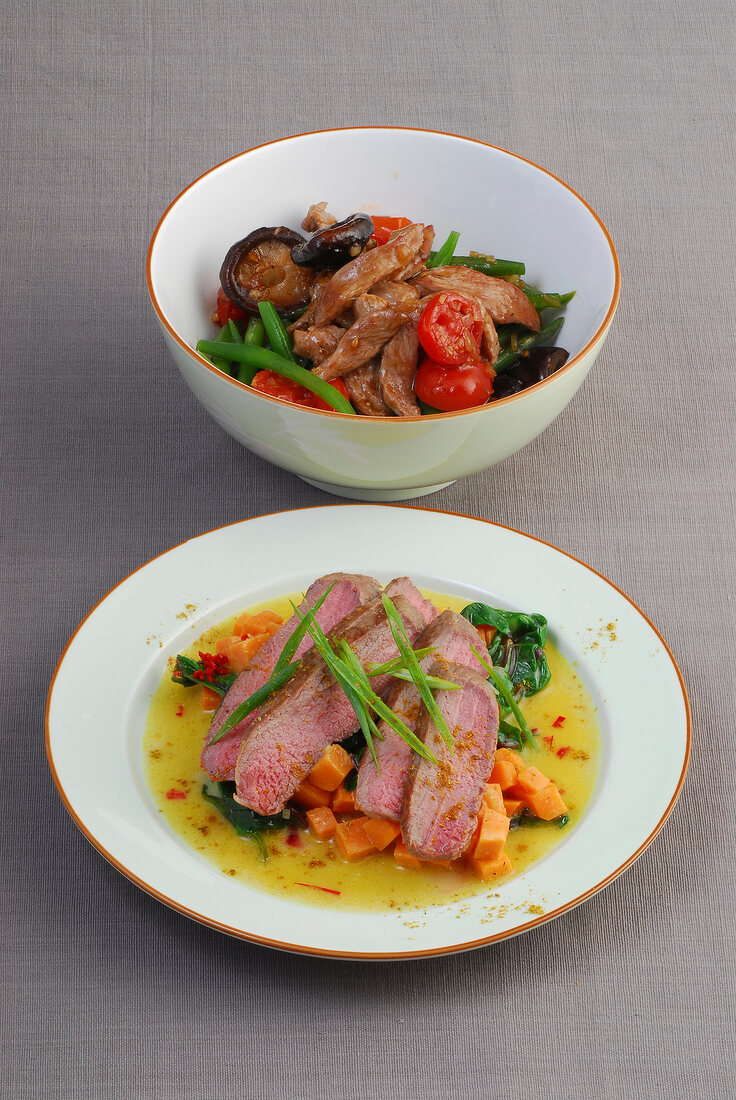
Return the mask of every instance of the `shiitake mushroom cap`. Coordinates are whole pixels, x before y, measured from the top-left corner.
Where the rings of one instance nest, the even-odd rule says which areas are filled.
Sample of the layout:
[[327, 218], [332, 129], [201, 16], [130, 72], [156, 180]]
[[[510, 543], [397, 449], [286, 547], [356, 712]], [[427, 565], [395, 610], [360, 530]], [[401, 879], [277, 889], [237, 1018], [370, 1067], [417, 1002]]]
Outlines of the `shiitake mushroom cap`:
[[341, 221], [317, 231], [309, 240], [296, 245], [292, 250], [292, 258], [297, 264], [321, 268], [339, 268], [361, 253], [374, 231], [373, 221], [367, 214], [357, 213]]
[[569, 353], [564, 348], [540, 346], [532, 349], [507, 370], [499, 374], [494, 381], [493, 398], [501, 399], [526, 389], [545, 379], [562, 367], [569, 357]]
[[232, 245], [225, 257], [220, 272], [220, 281], [224, 292], [231, 301], [244, 311], [257, 316], [259, 301], [270, 301], [279, 313], [287, 313], [309, 303], [315, 272], [311, 269], [294, 263], [291, 256], [292, 249], [307, 242], [302, 235], [284, 226], [274, 227], [263, 227], [252, 232], [248, 236]]

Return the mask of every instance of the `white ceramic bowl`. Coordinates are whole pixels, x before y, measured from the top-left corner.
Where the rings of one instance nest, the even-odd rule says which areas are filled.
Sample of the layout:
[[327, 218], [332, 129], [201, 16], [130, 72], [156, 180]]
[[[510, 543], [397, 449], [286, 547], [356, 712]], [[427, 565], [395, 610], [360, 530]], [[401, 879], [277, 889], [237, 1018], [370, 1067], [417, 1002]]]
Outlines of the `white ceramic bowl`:
[[[353, 128], [293, 136], [245, 152], [208, 171], [180, 194], [160, 220], [149, 246], [147, 274], [150, 297], [174, 360], [194, 395], [229, 434], [259, 455], [334, 494], [366, 500], [394, 500], [422, 496], [507, 458], [542, 432], [571, 400], [599, 353], [617, 305], [620, 281], [618, 259], [608, 232], [590, 206], [558, 178], [519, 156], [471, 139], [430, 131], [395, 128]], [[230, 245], [261, 225], [299, 226], [309, 203], [325, 200], [340, 219], [355, 211], [405, 216], [434, 225], [439, 243], [454, 229], [461, 233], [460, 247], [525, 261], [528, 281], [549, 291], [577, 290], [557, 341], [571, 353], [562, 370], [529, 390], [474, 410], [410, 418], [369, 418], [305, 409], [270, 398], [219, 372], [194, 350], [197, 340], [213, 335], [210, 317], [219, 283], [218, 270]]]

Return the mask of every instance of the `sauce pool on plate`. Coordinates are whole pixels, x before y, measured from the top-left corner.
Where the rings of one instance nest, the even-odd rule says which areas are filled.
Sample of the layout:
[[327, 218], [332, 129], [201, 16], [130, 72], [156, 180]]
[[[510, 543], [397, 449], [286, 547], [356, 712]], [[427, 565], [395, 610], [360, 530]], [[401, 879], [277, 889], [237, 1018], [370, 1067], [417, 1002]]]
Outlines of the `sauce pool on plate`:
[[[144, 774], [156, 806], [169, 828], [222, 872], [254, 888], [311, 905], [362, 911], [412, 909], [445, 904], [473, 895], [493, 893], [503, 877], [481, 882], [464, 863], [447, 870], [430, 867], [413, 870], [398, 867], [390, 851], [377, 853], [354, 862], [345, 861], [333, 841], [319, 841], [305, 828], [261, 832], [269, 855], [265, 862], [252, 839], [238, 836], [232, 826], [202, 796], [202, 785], [215, 786], [199, 768], [199, 756], [212, 715], [202, 711], [199, 689], [181, 687], [170, 680], [173, 662], [152, 696], [143, 739]], [[562, 829], [555, 821], [521, 826], [511, 831], [504, 849], [513, 863], [512, 877], [554, 849], [577, 825], [591, 796], [598, 770], [600, 738], [593, 704], [572, 666], [548, 640], [545, 650], [552, 676], [549, 685], [537, 695], [523, 699], [521, 706], [529, 725], [537, 731], [536, 749], [524, 748], [525, 763], [536, 766], [558, 786], [568, 807], [569, 821]], [[231, 633], [235, 615], [202, 634], [184, 653], [196, 659], [199, 650], [210, 650], [218, 639]], [[252, 613], [267, 607], [287, 618], [291, 615], [290, 598], [299, 603], [300, 593], [250, 607]], [[468, 601], [424, 590], [439, 609], [461, 610]]]

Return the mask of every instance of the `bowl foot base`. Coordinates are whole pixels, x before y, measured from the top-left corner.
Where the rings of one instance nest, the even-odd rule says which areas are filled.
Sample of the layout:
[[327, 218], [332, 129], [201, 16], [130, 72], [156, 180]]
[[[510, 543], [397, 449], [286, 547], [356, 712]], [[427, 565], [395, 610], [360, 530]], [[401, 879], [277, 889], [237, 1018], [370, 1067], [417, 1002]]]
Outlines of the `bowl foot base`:
[[372, 502], [385, 502], [405, 500], [426, 496], [452, 485], [455, 481], [415, 488], [380, 489], [352, 487], [332, 484], [306, 478], [300, 478], [305, 482], [323, 491], [337, 496]]

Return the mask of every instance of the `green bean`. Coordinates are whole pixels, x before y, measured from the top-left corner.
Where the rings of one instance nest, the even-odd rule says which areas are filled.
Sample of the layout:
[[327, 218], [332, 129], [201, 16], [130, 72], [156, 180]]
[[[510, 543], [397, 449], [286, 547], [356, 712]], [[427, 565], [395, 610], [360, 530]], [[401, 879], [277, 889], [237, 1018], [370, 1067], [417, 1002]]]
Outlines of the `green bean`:
[[293, 351], [292, 341], [286, 329], [273, 304], [268, 301], [258, 302], [258, 308], [272, 351], [296, 364], [297, 361]]
[[494, 365], [494, 369], [499, 373], [507, 369], [520, 358], [523, 352], [537, 346], [550, 344], [562, 325], [565, 317], [557, 317], [538, 333], [531, 332], [518, 338], [516, 350], [507, 350], [502, 353]]
[[[246, 346], [257, 347], [262, 346], [265, 338], [265, 328], [262, 321], [258, 318], [252, 317], [248, 324], [243, 342]], [[246, 384], [250, 385], [257, 372], [257, 369], [244, 363], [240, 363], [237, 375], [238, 380]]]
[[574, 296], [576, 292], [572, 291], [561, 294], [562, 293], [545, 292], [528, 284], [524, 284], [521, 288], [534, 307], [538, 312], [546, 308], [564, 309]]
[[355, 414], [352, 406], [337, 389], [305, 368], [266, 349], [242, 344], [227, 344], [219, 345], [212, 341], [199, 340], [196, 346], [197, 351], [206, 355], [221, 354], [239, 363], [244, 363], [258, 370], [271, 370], [305, 387], [322, 399], [336, 411], [347, 414]]
[[[227, 323], [222, 327], [214, 339], [214, 343], [220, 344], [224, 343], [233, 342], [237, 343], [243, 341], [240, 333], [232, 319], [229, 319]], [[208, 356], [212, 365], [224, 373], [230, 375], [231, 373], [231, 362], [215, 352], [212, 356]]]
[[431, 252], [426, 263], [426, 268], [430, 269], [436, 267], [443, 266], [452, 262], [454, 251], [460, 236], [461, 235], [453, 230], [439, 250], [435, 252]]
[[465, 266], [492, 276], [502, 276], [512, 274], [524, 275], [526, 266], [521, 262], [494, 258], [487, 256], [453, 256], [448, 260], [440, 262], [437, 258], [439, 253], [430, 252], [429, 260], [426, 266], [430, 267], [441, 266], [441, 263], [458, 266]]

